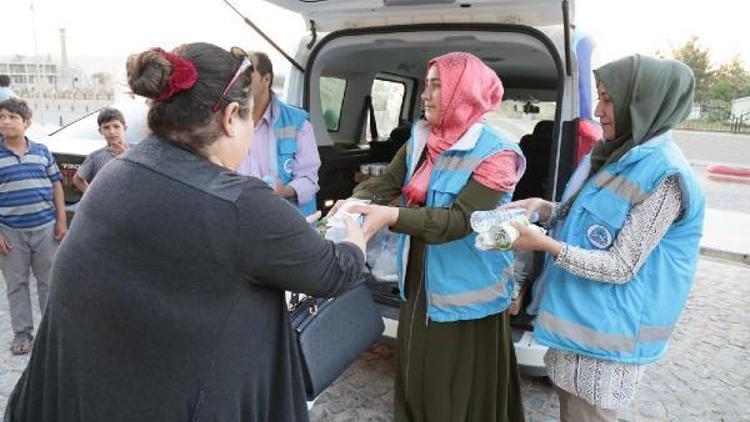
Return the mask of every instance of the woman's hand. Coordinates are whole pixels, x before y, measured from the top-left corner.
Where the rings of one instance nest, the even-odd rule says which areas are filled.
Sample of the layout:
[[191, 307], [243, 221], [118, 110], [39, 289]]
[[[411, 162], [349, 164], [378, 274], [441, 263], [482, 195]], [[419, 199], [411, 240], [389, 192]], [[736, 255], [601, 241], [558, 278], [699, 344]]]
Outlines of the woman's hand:
[[306, 217], [305, 216], [306, 221], [310, 224], [314, 223], [320, 219], [322, 215], [322, 212], [319, 210], [314, 213]]
[[363, 230], [351, 216], [345, 215], [342, 220], [346, 223], [347, 235], [342, 241], [348, 242], [353, 244], [357, 246], [362, 252], [366, 257], [366, 246], [367, 240], [364, 235]]
[[553, 207], [553, 203], [541, 198], [529, 198], [512, 202], [505, 204], [499, 208], [522, 208], [526, 210], [526, 215], [529, 219], [533, 213], [537, 212], [540, 221], [548, 221], [551, 215]]
[[334, 216], [339, 210], [348, 200], [349, 199], [341, 199], [336, 201], [334, 205], [328, 212], [326, 216], [326, 218], [330, 218]]
[[520, 234], [518, 238], [512, 243], [511, 248], [514, 251], [544, 251], [556, 258], [562, 248], [560, 242], [533, 228], [516, 221], [512, 221], [509, 223], [518, 230]]
[[359, 213], [363, 215], [364, 219], [362, 227], [365, 237], [368, 241], [377, 231], [386, 226], [391, 226], [395, 224], [398, 218], [399, 212], [399, 208], [395, 207], [376, 205], [368, 205], [354, 204], [347, 210], [352, 213]]

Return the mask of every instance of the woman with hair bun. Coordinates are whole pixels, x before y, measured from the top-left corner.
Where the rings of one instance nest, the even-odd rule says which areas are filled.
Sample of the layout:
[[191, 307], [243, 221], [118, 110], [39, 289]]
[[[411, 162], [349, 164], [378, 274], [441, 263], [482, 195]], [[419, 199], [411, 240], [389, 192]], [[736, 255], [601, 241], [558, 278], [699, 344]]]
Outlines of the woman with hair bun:
[[81, 203], [72, 227], [55, 260], [49, 301], [29, 363], [9, 399], [4, 421], [308, 421], [302, 375], [284, 300], [285, 289], [322, 297], [341, 295], [358, 280], [364, 261], [363, 232], [350, 220], [348, 237], [338, 245], [322, 239], [290, 204], [275, 194], [262, 180], [238, 175], [235, 171], [250, 146], [253, 134], [251, 83], [252, 64], [241, 49], [227, 51], [208, 43], [183, 44], [170, 53], [157, 48], [130, 56], [127, 62], [128, 82], [134, 93], [151, 99], [147, 122], [153, 134], [103, 169]]

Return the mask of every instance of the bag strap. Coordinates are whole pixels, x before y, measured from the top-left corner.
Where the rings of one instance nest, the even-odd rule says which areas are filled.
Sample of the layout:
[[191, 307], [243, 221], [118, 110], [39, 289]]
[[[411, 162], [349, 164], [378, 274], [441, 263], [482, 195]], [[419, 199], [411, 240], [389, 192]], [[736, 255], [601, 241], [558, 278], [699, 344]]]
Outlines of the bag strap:
[[305, 300], [300, 300], [300, 294], [292, 291], [288, 308], [289, 312], [293, 312], [301, 305], [306, 303], [309, 308], [310, 314], [314, 316], [318, 314], [318, 303], [315, 297], [309, 296], [305, 296]]
[[293, 311], [296, 309], [300, 302], [300, 294], [295, 292], [292, 292], [290, 297], [289, 306], [289, 311]]

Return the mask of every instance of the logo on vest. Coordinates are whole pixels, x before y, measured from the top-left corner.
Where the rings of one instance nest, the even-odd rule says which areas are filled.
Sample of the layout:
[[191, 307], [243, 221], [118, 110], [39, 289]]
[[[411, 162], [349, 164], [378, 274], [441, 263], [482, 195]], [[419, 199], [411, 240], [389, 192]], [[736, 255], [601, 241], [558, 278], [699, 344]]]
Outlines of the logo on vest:
[[293, 170], [294, 163], [294, 159], [292, 158], [290, 158], [284, 161], [283, 167], [284, 171], [288, 174], [292, 174]]
[[604, 249], [608, 247], [612, 244], [612, 235], [607, 228], [601, 225], [594, 224], [589, 227], [587, 231], [587, 237], [591, 244], [595, 247], [599, 249]]

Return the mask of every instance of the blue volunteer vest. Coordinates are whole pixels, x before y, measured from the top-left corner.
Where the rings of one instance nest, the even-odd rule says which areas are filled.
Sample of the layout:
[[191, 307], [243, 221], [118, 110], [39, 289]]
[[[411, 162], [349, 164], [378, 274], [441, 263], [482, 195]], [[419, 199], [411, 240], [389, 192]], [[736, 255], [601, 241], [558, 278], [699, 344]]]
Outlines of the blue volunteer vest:
[[666, 351], [668, 341], [691, 289], [699, 255], [699, 242], [702, 232], [705, 200], [688, 163], [667, 132], [633, 149], [618, 161], [603, 168], [583, 186], [568, 215], [556, 228], [555, 238], [574, 246], [590, 250], [605, 250], [609, 248], [625, 223], [632, 206], [645, 200], [668, 176], [677, 175], [680, 179], [683, 201], [681, 215], [672, 225], [641, 267], [628, 282], [621, 284], [605, 283], [573, 275], [550, 262], [544, 282], [544, 290], [534, 331], [536, 341], [552, 348], [628, 364], [646, 364], [661, 358]]
[[[477, 319], [504, 311], [510, 304], [514, 284], [513, 265], [513, 254], [509, 252], [495, 252], [481, 251], [475, 248], [476, 233], [472, 232], [464, 238], [441, 244], [426, 246], [424, 279], [426, 292], [427, 315], [432, 321], [443, 322]], [[519, 168], [525, 168], [525, 160], [517, 145], [507, 140], [488, 125], [474, 124], [458, 142], [438, 156], [432, 172], [426, 197], [426, 207], [450, 207], [475, 170], [482, 161], [503, 150], [511, 150], [519, 156]], [[424, 149], [429, 129], [424, 121], [414, 125], [413, 134], [407, 145], [407, 173], [404, 184], [408, 183], [416, 169], [416, 165]], [[406, 300], [404, 294], [409, 242], [409, 236], [400, 235], [397, 260], [402, 299]], [[499, 204], [510, 201], [511, 193], [506, 193]]]
[[[271, 126], [273, 139], [269, 139], [269, 169], [271, 175], [276, 175], [283, 185], [288, 185], [293, 178], [293, 172], [297, 147], [297, 137], [309, 115], [303, 110], [287, 105], [272, 95], [272, 102], [273, 112]], [[298, 204], [298, 208], [303, 215], [307, 216], [317, 211], [316, 197], [314, 195], [311, 201]]]

